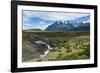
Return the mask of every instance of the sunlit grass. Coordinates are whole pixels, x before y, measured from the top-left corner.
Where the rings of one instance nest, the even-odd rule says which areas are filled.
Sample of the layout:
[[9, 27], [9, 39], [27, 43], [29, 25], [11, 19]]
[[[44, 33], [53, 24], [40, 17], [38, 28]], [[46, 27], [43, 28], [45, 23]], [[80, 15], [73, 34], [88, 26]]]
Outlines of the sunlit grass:
[[[69, 32], [23, 32], [23, 41], [22, 46], [23, 44], [23, 50], [22, 52], [26, 51], [25, 52], [24, 54], [23, 52], [23, 60], [24, 58], [26, 59], [22, 61], [29, 61], [27, 62], [32, 61], [51, 61], [66, 60], [74, 60], [89, 59], [90, 57], [90, 39], [89, 32], [75, 32], [71, 31]], [[44, 57], [40, 57], [42, 56], [38, 54], [38, 55], [37, 59], [36, 57], [32, 57], [34, 56], [33, 53], [34, 51], [36, 54], [40, 51], [39, 49], [36, 45], [31, 43], [31, 38], [28, 36], [32, 35], [34, 37], [36, 35], [38, 35], [46, 39], [47, 43], [48, 43], [52, 46], [53, 50], [50, 50], [49, 54], [46, 56]], [[31, 58], [28, 58], [29, 57]]]

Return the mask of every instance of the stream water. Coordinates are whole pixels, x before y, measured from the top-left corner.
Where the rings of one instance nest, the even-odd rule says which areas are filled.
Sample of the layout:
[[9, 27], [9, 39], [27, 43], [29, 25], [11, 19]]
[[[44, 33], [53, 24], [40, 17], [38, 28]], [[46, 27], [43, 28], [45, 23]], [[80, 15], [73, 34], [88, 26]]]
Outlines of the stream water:
[[[44, 58], [49, 52], [49, 51], [53, 49], [50, 45], [42, 41], [36, 41], [34, 42], [38, 45], [41, 44], [45, 45], [45, 47], [47, 47], [45, 52], [44, 50], [44, 56], [43, 54]], [[44, 48], [44, 49], [45, 49], [45, 48]]]

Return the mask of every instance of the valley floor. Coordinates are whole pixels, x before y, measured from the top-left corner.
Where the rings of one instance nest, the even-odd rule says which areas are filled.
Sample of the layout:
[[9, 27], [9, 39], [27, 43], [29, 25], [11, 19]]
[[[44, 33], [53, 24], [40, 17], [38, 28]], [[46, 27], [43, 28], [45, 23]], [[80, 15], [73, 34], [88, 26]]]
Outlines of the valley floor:
[[[22, 61], [25, 62], [32, 62], [47, 61], [51, 61], [66, 60], [74, 60], [89, 59], [90, 57], [90, 36], [89, 32], [80, 32], [74, 31], [71, 31], [67, 32], [23, 32], [22, 43]], [[37, 40], [41, 40], [46, 43], [50, 45], [53, 49], [49, 51], [49, 53], [45, 56], [43, 58], [43, 55], [46, 50], [46, 48], [39, 46], [34, 43]]]

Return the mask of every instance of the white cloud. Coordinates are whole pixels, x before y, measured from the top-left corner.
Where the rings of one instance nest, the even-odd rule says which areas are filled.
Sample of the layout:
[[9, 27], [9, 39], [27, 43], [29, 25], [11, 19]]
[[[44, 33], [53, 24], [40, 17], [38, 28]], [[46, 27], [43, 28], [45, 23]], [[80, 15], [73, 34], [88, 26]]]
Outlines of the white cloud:
[[43, 30], [47, 28], [49, 25], [52, 25], [50, 24], [47, 25], [47, 23], [43, 21], [38, 22], [37, 24], [33, 24], [25, 23], [23, 25], [23, 30], [28, 29], [39, 29]]
[[53, 20], [51, 21], [60, 20], [68, 20], [76, 18], [83, 16], [89, 15], [90, 14], [82, 13], [69, 13], [65, 12], [67, 13], [63, 12], [53, 12], [39, 11], [23, 11], [23, 13], [25, 16], [24, 20], [27, 21], [29, 17], [39, 17], [45, 20]]
[[42, 19], [51, 21], [64, 20], [65, 21], [66, 20], [70, 20], [84, 16], [86, 16], [90, 14], [82, 13], [71, 13], [65, 12], [67, 13], [63, 12], [53, 12], [39, 11], [23, 11], [23, 29], [40, 29], [45, 30], [43, 29], [48, 28], [46, 27], [52, 24], [44, 21], [40, 21], [36, 22], [38, 21], [35, 22], [29, 19], [33, 17], [38, 17]]

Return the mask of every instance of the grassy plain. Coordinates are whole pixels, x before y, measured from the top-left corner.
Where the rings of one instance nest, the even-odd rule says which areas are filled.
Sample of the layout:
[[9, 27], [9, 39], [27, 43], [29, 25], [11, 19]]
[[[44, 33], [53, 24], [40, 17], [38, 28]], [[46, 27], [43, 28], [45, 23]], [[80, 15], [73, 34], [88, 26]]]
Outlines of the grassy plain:
[[[37, 61], [35, 62], [42, 61], [52, 61], [67, 60], [74, 60], [89, 59], [90, 57], [90, 34], [89, 32], [77, 31], [71, 31], [63, 32], [61, 31], [57, 32], [41, 31], [33, 31], [29, 32], [27, 31], [23, 31], [22, 38], [22, 61], [25, 62], [32, 62]], [[41, 57], [40, 51], [41, 53], [41, 51], [39, 47], [33, 43], [32, 42], [32, 41], [34, 37], [34, 36], [38, 36], [44, 38], [46, 41], [53, 49], [51, 50], [50, 51], [48, 55], [44, 57]]]

